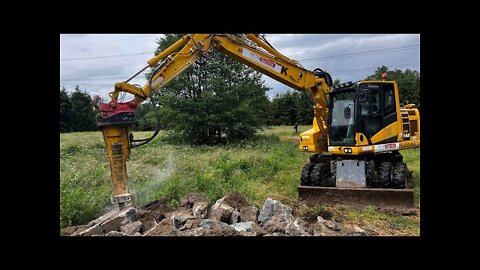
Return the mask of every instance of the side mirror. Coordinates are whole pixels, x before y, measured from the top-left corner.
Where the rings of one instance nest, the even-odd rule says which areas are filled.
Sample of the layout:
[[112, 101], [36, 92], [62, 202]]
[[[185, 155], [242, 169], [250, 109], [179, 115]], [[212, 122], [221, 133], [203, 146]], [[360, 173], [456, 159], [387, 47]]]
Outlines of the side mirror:
[[363, 104], [366, 102], [366, 90], [360, 90], [360, 92], [359, 92], [357, 97], [360, 103]]
[[344, 110], [344, 118], [346, 119], [350, 119], [351, 115], [351, 109], [350, 107], [346, 107]]

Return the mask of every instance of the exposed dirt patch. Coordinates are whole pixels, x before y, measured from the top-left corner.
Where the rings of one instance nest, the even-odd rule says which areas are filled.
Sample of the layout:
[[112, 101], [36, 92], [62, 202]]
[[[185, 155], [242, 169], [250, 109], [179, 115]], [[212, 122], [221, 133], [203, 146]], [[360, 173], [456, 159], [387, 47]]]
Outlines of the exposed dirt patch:
[[249, 204], [244, 196], [237, 192], [227, 194], [224, 198], [224, 202], [233, 207], [234, 208], [238, 209], [249, 206], [251, 205]]
[[156, 223], [160, 222], [165, 218], [167, 213], [174, 211], [174, 209], [168, 206], [169, 198], [165, 197], [148, 204], [141, 208], [137, 212], [137, 220], [141, 221], [143, 224], [144, 231], [147, 231], [154, 227]]
[[377, 208], [378, 211], [382, 213], [395, 215], [410, 216], [418, 216], [419, 214], [417, 209], [415, 208], [398, 208], [400, 209], [394, 208]]
[[188, 207], [192, 208], [196, 203], [204, 202], [208, 204], [208, 201], [202, 194], [198, 193], [192, 193], [185, 198], [181, 200], [180, 205], [180, 206], [184, 207]]
[[328, 220], [332, 220], [333, 214], [334, 213], [330, 210], [326, 209], [323, 209], [317, 212], [307, 212], [307, 213], [304, 218], [307, 221], [312, 222], [316, 221], [318, 216], [321, 216], [323, 219]]
[[326, 220], [332, 220], [335, 215], [333, 208], [329, 207], [308, 207], [304, 205], [298, 204], [297, 204], [292, 207], [292, 212], [294, 216], [299, 217], [308, 222], [311, 223], [316, 221], [318, 216], [319, 216]]

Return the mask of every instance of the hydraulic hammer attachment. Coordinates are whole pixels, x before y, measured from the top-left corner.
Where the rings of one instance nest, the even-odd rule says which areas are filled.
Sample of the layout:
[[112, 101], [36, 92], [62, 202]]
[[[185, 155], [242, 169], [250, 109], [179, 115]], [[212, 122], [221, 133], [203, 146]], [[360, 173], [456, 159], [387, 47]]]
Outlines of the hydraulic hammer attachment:
[[131, 128], [135, 121], [129, 117], [126, 118], [108, 119], [102, 119], [96, 124], [101, 127], [107, 154], [110, 163], [112, 187], [112, 199], [111, 197], [112, 204], [118, 204], [119, 210], [125, 209], [126, 204], [131, 204], [133, 198], [129, 191], [127, 183], [127, 175], [126, 162], [129, 158], [130, 152], [130, 140]]

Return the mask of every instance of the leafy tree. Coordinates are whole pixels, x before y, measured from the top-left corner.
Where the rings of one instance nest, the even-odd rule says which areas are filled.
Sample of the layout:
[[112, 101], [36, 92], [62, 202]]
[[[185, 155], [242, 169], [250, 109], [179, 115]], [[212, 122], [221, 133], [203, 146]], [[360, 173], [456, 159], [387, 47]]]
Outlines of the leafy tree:
[[156, 120], [155, 113], [152, 109], [152, 105], [148, 102], [145, 102], [140, 105], [135, 112], [135, 116], [138, 121], [138, 125], [136, 126], [136, 130], [143, 131], [151, 131], [155, 130], [157, 122]]
[[281, 94], [277, 94], [272, 102], [273, 110], [273, 119], [275, 119], [275, 125], [294, 125], [297, 121], [298, 108], [297, 107], [298, 105], [293, 94], [289, 91], [285, 92], [287, 93]]
[[71, 128], [72, 106], [69, 95], [66, 91], [65, 87], [62, 87], [60, 91], [60, 132], [68, 132], [72, 129]]
[[95, 120], [96, 120], [95, 116], [96, 112], [94, 110], [91, 98], [90, 98], [89, 94], [80, 90], [79, 86], [76, 86], [74, 91], [71, 95], [70, 99], [72, 108], [71, 127], [71, 131], [92, 131], [96, 130]]
[[404, 71], [396, 69], [390, 72], [386, 66], [381, 66], [371, 75], [366, 78], [368, 80], [381, 80], [383, 73], [387, 73], [388, 77], [387, 80], [394, 80], [397, 82], [399, 89], [400, 102], [405, 103], [405, 102], [417, 104], [415, 105], [420, 106], [420, 74], [418, 71], [407, 69]]
[[313, 120], [314, 113], [313, 106], [313, 102], [309, 96], [306, 93], [302, 92], [294, 92], [295, 100], [297, 104], [297, 123], [303, 125], [307, 125], [312, 124]]
[[303, 125], [307, 125], [312, 123], [313, 119], [313, 104], [311, 100], [305, 93], [301, 92], [288, 92], [281, 94], [276, 94], [271, 103], [272, 111], [272, 119], [271, 121], [272, 125], [293, 125], [296, 123]]
[[336, 78], [333, 83], [334, 86], [335, 84], [335, 86], [340, 84], [341, 83], [340, 78]]
[[[225, 56], [217, 51], [213, 51], [209, 56], [209, 60], [203, 65], [195, 64], [189, 68], [159, 91], [157, 99], [159, 104], [162, 124], [165, 128], [175, 131], [177, 136], [188, 142], [196, 144], [213, 144], [226, 141], [247, 139], [255, 135], [256, 130], [266, 123], [265, 114], [268, 110], [269, 101], [265, 93], [268, 89], [261, 79], [261, 74], [239, 62]], [[166, 36], [158, 40], [159, 47], [156, 54], [165, 49], [182, 36], [178, 34], [167, 34]]]

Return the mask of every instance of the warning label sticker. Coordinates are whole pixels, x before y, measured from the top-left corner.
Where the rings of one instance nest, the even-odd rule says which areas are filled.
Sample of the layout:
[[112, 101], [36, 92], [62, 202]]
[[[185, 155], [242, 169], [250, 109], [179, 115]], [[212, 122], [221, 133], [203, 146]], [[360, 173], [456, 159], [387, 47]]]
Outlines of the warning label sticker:
[[244, 56], [266, 67], [276, 71], [276, 72], [281, 73], [282, 67], [282, 66], [269, 59], [263, 57], [249, 50], [244, 48], [242, 54]]
[[389, 143], [387, 144], [375, 145], [375, 152], [389, 151], [399, 149], [399, 143]]

